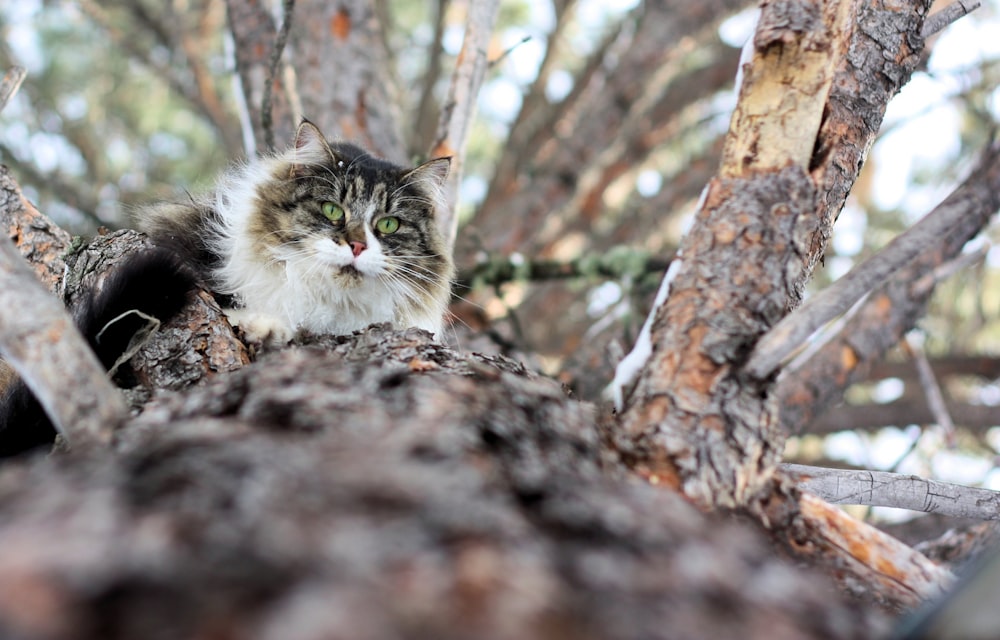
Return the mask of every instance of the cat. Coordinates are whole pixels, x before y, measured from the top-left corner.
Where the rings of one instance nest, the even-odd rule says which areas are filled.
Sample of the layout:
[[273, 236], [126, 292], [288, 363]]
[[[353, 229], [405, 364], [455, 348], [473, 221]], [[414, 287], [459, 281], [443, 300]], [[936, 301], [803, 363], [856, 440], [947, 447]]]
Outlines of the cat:
[[230, 299], [235, 308], [227, 313], [253, 340], [268, 337], [283, 342], [300, 330], [321, 334], [347, 334], [375, 323], [388, 323], [395, 328], [417, 327], [439, 335], [447, 308], [454, 269], [448, 247], [435, 221], [450, 167], [450, 158], [433, 159], [414, 168], [399, 166], [376, 157], [349, 143], [329, 143], [316, 126], [303, 120], [288, 151], [238, 166], [222, 177], [214, 191], [183, 203], [162, 204], [139, 212], [137, 225], [159, 245], [172, 248], [198, 267], [211, 290]]
[[[226, 311], [252, 341], [284, 342], [300, 331], [322, 334], [347, 334], [378, 322], [400, 329], [415, 326], [437, 335], [442, 331], [454, 269], [450, 253], [436, 222], [450, 166], [450, 158], [436, 158], [413, 168], [392, 164], [348, 143], [329, 143], [316, 126], [303, 120], [290, 150], [243, 164], [223, 175], [213, 192], [184, 202], [153, 205], [138, 212], [138, 225], [158, 247], [131, 257], [108, 278], [100, 291], [90, 291], [76, 314], [76, 324], [107, 369], [125, 350], [137, 327], [113, 320], [133, 308], [166, 322], [178, 313], [198, 281], [235, 308]], [[26, 385], [17, 378], [0, 391], [0, 457], [9, 457], [53, 442], [56, 430]]]

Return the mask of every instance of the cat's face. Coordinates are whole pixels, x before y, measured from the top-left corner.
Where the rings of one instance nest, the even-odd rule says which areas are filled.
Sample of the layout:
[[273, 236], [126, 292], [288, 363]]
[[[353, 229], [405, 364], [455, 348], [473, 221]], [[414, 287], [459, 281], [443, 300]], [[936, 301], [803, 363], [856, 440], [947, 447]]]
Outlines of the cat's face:
[[433, 160], [414, 169], [400, 167], [373, 157], [351, 144], [328, 145], [313, 125], [304, 124], [296, 141], [296, 161], [279, 167], [270, 182], [258, 188], [257, 205], [248, 225], [262, 258], [301, 277], [316, 281], [316, 286], [370, 289], [376, 285], [405, 298], [440, 297], [440, 288], [449, 284], [452, 266], [435, 220], [435, 202], [448, 174], [449, 159]]

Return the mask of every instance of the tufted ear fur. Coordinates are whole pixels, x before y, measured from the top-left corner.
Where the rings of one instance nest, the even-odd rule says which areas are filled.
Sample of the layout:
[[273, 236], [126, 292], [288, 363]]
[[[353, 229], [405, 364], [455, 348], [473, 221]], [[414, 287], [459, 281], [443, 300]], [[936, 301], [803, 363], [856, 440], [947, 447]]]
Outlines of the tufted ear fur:
[[450, 172], [451, 157], [443, 157], [430, 160], [407, 172], [403, 177], [404, 181], [417, 187], [435, 204], [435, 210], [447, 205], [446, 191], [447, 179]]
[[325, 137], [318, 127], [304, 118], [296, 130], [293, 152], [293, 159], [290, 170], [290, 179], [302, 175], [305, 167], [329, 162], [331, 158], [336, 160], [336, 155], [331, 148]]

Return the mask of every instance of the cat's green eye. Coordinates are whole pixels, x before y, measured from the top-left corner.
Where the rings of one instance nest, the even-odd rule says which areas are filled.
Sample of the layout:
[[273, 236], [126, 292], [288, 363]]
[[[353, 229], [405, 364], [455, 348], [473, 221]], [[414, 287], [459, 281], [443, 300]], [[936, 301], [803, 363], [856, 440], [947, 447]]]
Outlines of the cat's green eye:
[[390, 216], [388, 217], [384, 217], [377, 221], [376, 226], [377, 231], [383, 234], [390, 234], [398, 230], [400, 223], [399, 219], [395, 217]]
[[336, 203], [327, 201], [322, 203], [321, 210], [324, 216], [332, 222], [339, 222], [343, 220], [345, 215], [344, 209]]

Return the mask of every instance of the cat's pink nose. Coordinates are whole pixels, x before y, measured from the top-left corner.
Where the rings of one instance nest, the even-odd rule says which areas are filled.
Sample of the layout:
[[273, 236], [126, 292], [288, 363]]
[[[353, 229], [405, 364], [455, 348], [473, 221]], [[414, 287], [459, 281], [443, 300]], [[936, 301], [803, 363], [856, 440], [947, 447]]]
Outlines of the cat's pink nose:
[[359, 256], [366, 248], [366, 244], [362, 242], [352, 241], [350, 244], [354, 257]]

